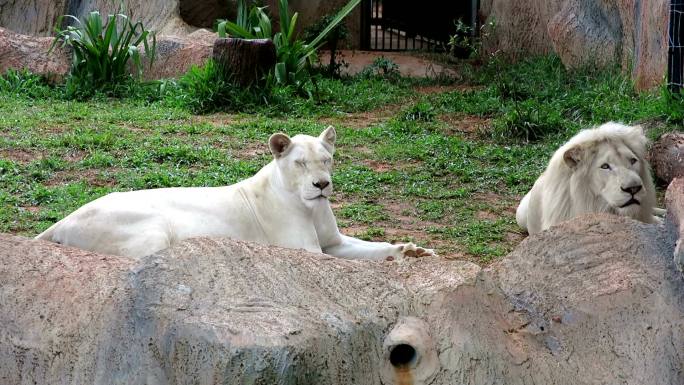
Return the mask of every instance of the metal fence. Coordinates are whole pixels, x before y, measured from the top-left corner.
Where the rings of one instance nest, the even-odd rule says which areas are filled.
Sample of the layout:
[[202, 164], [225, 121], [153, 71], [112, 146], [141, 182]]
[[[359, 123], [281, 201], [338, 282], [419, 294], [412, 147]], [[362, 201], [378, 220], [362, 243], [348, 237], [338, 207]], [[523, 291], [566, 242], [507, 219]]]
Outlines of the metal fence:
[[364, 0], [362, 3], [361, 48], [366, 50], [387, 51], [428, 50], [442, 50], [446, 48], [450, 35], [454, 33], [456, 20], [460, 20], [469, 25], [474, 26], [477, 7], [477, 0], [460, 1], [451, 1], [425, 0], [420, 3], [407, 0]]
[[684, 30], [682, 29], [684, 20], [684, 0], [671, 0], [670, 9], [668, 48], [668, 86], [672, 91], [679, 92], [684, 85], [684, 63], [683, 59], [684, 49]]

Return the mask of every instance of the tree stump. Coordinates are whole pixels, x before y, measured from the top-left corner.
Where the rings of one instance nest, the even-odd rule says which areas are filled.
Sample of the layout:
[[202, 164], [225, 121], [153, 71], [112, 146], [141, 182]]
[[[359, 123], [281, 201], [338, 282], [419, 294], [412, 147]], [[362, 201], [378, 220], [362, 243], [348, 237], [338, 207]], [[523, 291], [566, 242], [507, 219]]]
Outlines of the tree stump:
[[669, 133], [662, 136], [655, 142], [650, 151], [649, 156], [651, 164], [653, 167], [657, 178], [668, 185], [675, 177], [684, 177], [684, 134], [673, 133]]
[[233, 82], [243, 87], [247, 87], [257, 82], [262, 79], [264, 75], [274, 67], [276, 62], [276, 52], [274, 43], [268, 39], [259, 39], [249, 40], [233, 38], [220, 38], [215, 41], [213, 49], [213, 58], [226, 74], [231, 77]]

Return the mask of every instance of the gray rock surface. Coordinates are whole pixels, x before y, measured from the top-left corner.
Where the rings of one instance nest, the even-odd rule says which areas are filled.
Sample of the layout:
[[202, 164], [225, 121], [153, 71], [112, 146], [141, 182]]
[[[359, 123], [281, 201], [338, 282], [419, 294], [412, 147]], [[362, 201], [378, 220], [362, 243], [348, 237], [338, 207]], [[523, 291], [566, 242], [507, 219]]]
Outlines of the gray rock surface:
[[121, 9], [121, 4], [128, 15], [137, 20], [142, 20], [146, 28], [154, 30], [162, 34], [183, 35], [196, 30], [180, 18], [180, 0], [127, 0], [121, 1], [99, 0], [5, 0], [0, 3], [0, 26], [21, 34], [39, 36], [51, 36], [58, 20], [61, 15], [70, 14], [80, 18], [97, 9], [103, 15], [118, 13]]
[[667, 209], [666, 224], [670, 232], [674, 234], [677, 239], [673, 253], [674, 262], [677, 268], [684, 273], [684, 177], [678, 177], [671, 182], [666, 193], [665, 200]]
[[34, 37], [18, 34], [0, 27], [0, 74], [4, 74], [9, 69], [17, 69], [15, 70], [27, 69], [34, 73], [44, 75], [53, 82], [60, 81], [69, 70], [71, 65], [70, 52], [58, 48], [50, 54], [47, 53], [54, 39], [46, 37]]
[[[506, 259], [484, 271], [472, 263], [428, 258], [403, 263], [355, 261], [222, 239], [194, 239], [138, 261], [125, 258], [105, 256], [8, 235], [0, 235], [0, 373], [0, 383], [105, 384], [323, 384], [429, 384], [582, 384], [613, 383], [618, 378], [625, 384], [684, 384], [684, 279], [674, 267], [672, 256], [676, 235], [668, 229], [613, 216], [590, 216], [577, 219], [528, 238]], [[391, 364], [393, 349], [411, 343], [415, 355]]]
[[655, 175], [660, 181], [669, 184], [675, 178], [680, 177], [684, 177], [684, 134], [680, 133], [668, 133], [661, 136], [658, 140], [654, 142], [649, 151], [649, 160], [654, 169]]
[[510, 56], [523, 57], [533, 54], [545, 54], [556, 52], [567, 67], [603, 67], [617, 64], [630, 73], [638, 88], [645, 89], [660, 85], [667, 68], [668, 0], [635, 0], [625, 1], [603, 0], [521, 0], [517, 1], [501, 0], [482, 0], [480, 10], [481, 18], [488, 21], [495, 20], [497, 25], [493, 34], [486, 44], [488, 51], [499, 50]]

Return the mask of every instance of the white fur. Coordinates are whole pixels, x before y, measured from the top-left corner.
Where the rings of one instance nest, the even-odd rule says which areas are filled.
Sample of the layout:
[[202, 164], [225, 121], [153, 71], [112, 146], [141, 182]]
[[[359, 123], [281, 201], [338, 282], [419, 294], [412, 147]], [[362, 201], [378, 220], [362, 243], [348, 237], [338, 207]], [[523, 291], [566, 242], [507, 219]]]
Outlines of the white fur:
[[166, 248], [183, 239], [202, 236], [226, 237], [265, 244], [325, 253], [342, 258], [381, 260], [391, 257], [397, 260], [407, 256], [419, 256], [434, 255], [433, 250], [420, 248], [411, 243], [394, 245], [383, 242], [368, 242], [343, 235], [339, 232], [328, 198], [332, 192], [331, 171], [336, 134], [334, 128], [329, 127], [318, 137], [299, 135], [292, 138], [280, 133], [272, 135], [268, 142], [275, 159], [252, 177], [233, 185], [224, 187], [171, 188], [112, 193], [83, 206], [42, 233], [37, 238], [107, 254], [135, 257], [145, 256]]
[[[522, 200], [516, 212], [517, 224], [531, 234], [539, 232], [561, 222], [586, 213], [609, 213], [628, 216], [646, 223], [655, 223], [659, 220], [653, 216], [655, 209], [655, 191], [648, 164], [645, 158], [647, 140], [640, 127], [610, 122], [596, 128], [583, 130], [572, 138], [555, 152], [543, 174], [538, 178], [531, 190]], [[641, 185], [640, 191], [633, 195], [639, 203], [620, 208], [632, 198], [631, 192], [622, 190]], [[610, 168], [602, 168], [605, 164]]]

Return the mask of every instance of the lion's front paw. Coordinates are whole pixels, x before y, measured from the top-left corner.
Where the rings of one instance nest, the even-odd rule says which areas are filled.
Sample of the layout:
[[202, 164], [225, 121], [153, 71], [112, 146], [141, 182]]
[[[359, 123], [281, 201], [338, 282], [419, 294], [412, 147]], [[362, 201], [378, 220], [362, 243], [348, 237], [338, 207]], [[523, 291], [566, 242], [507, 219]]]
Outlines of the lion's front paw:
[[433, 249], [428, 249], [419, 247], [412, 243], [408, 243], [401, 245], [401, 252], [402, 256], [409, 257], [422, 257], [437, 256]]

